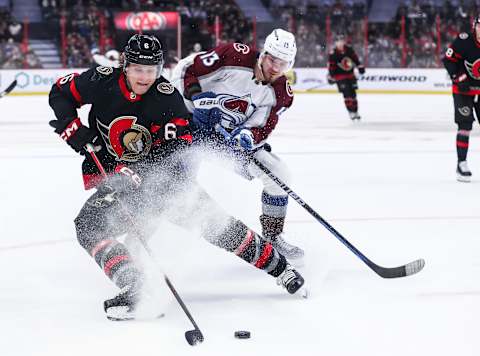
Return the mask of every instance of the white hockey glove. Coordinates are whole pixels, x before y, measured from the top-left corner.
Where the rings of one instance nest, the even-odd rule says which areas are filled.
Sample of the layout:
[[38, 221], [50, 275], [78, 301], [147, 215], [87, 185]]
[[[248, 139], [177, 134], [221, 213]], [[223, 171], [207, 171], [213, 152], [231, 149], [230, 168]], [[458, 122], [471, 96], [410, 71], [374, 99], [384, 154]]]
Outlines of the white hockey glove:
[[233, 145], [240, 148], [245, 149], [243, 150], [249, 151], [253, 149], [255, 144], [254, 142], [254, 138], [253, 134], [250, 129], [242, 128], [238, 128], [232, 132], [232, 136], [231, 140]]

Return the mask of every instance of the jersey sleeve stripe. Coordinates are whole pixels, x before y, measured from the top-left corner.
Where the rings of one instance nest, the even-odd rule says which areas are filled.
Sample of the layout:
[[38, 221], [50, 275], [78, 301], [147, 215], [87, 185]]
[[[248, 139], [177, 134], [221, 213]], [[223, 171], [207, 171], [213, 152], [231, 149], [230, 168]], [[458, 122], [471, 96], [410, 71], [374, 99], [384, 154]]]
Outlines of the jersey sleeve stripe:
[[77, 89], [75, 82], [75, 79], [73, 79], [70, 83], [70, 91], [75, 99], [79, 105], [80, 106], [82, 106], [83, 105], [82, 100], [82, 98], [78, 90]]

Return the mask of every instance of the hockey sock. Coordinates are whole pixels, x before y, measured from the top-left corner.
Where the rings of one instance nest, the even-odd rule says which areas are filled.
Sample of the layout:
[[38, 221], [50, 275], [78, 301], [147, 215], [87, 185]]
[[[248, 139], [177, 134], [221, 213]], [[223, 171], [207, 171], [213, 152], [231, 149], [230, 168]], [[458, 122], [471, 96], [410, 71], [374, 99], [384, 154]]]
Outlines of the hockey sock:
[[271, 195], [265, 189], [262, 193], [262, 213], [264, 213], [260, 216], [260, 220], [262, 227], [262, 234], [267, 237], [272, 237], [277, 235], [282, 232], [286, 214], [288, 202], [288, 195]]
[[469, 135], [470, 131], [460, 130], [459, 130], [457, 134], [456, 139], [457, 157], [459, 162], [464, 161], [466, 160], [469, 146]]
[[260, 220], [262, 228], [262, 234], [263, 236], [268, 238], [272, 238], [282, 233], [285, 221], [285, 217], [277, 217], [269, 216], [264, 214], [260, 216]]
[[97, 263], [104, 271], [107, 276], [120, 288], [122, 288], [137, 281], [141, 277], [141, 273], [133, 263], [130, 254], [125, 246], [115, 240], [101, 240], [91, 249], [90, 253]]
[[232, 219], [221, 235], [214, 239], [208, 239], [214, 244], [228, 251], [233, 253], [245, 261], [275, 277], [281, 274], [285, 268], [287, 263], [285, 257], [278, 252], [270, 243], [260, 238], [260, 236], [240, 221]]
[[344, 99], [345, 105], [348, 111], [351, 112], [357, 112], [358, 110], [358, 102], [356, 98], [355, 98], [348, 97]]

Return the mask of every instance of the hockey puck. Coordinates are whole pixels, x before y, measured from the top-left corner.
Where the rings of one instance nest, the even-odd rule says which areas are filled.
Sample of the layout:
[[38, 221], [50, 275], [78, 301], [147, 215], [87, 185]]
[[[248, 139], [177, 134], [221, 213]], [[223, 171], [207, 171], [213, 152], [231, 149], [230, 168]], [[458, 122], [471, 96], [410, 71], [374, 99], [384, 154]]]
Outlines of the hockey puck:
[[250, 331], [235, 331], [234, 334], [235, 338], [242, 339], [249, 339], [251, 335]]

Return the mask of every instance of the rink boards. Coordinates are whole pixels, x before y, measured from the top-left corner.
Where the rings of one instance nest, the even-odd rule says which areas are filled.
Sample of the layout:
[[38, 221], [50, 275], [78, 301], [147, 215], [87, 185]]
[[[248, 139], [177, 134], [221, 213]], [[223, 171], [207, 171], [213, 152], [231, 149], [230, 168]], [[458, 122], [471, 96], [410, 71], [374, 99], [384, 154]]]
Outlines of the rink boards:
[[[359, 93], [408, 94], [449, 94], [451, 90], [451, 81], [444, 69], [435, 69], [367, 68], [366, 74], [358, 75]], [[79, 68], [77, 69], [64, 69], [0, 70], [0, 90], [6, 87], [15, 79], [19, 82], [12, 95], [46, 95], [57, 79], [67, 74], [74, 72], [81, 73], [87, 68]], [[295, 93], [337, 93], [336, 86], [327, 84], [327, 68], [297, 68], [289, 72], [288, 77]], [[164, 69], [164, 76], [168, 78], [172, 69]]]

